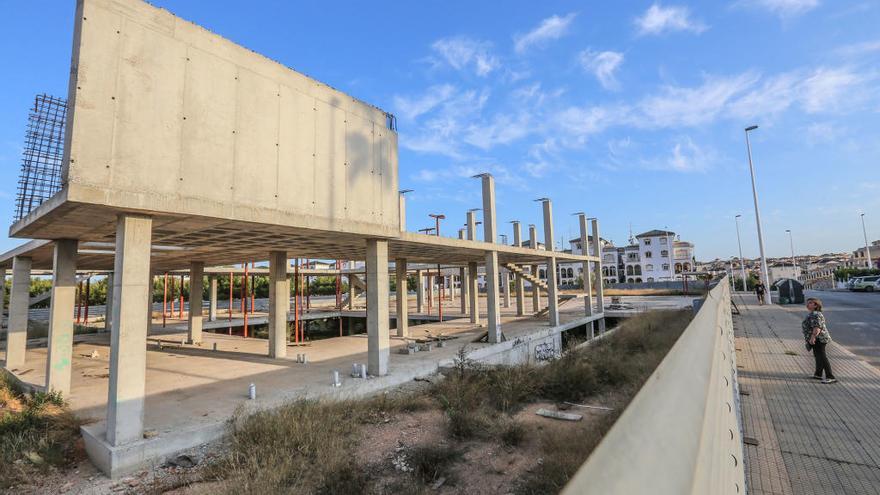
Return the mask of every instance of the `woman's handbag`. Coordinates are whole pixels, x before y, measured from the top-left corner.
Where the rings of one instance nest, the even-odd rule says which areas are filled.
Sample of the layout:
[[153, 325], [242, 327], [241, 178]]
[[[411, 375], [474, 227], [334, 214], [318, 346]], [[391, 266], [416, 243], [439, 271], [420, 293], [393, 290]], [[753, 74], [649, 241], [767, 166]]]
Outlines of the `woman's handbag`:
[[811, 345], [809, 341], [805, 341], [805, 347], [807, 351], [808, 352], [812, 351], [813, 345]]

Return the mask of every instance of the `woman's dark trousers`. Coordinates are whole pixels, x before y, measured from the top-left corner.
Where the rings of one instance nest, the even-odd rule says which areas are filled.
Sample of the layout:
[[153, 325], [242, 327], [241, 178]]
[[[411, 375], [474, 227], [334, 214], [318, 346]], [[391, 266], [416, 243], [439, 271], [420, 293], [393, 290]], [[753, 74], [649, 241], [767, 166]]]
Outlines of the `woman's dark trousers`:
[[817, 341], [816, 342], [812, 349], [816, 361], [815, 376], [821, 377], [824, 370], [825, 378], [829, 379], [834, 378], [826, 352], [826, 343], [822, 343]]

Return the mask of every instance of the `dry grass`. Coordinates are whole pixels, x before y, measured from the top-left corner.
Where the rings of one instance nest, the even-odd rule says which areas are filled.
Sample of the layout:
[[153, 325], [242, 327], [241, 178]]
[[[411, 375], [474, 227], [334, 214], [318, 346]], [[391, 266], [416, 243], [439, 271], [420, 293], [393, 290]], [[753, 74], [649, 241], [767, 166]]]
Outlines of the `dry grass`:
[[[519, 493], [557, 493], [578, 469], [624, 407], [667, 352], [690, 320], [690, 311], [646, 312], [630, 319], [612, 335], [586, 348], [569, 350], [559, 359], [544, 366], [486, 367], [469, 360], [465, 348], [460, 351], [455, 367], [425, 393], [383, 394], [372, 399], [340, 402], [295, 401], [276, 410], [259, 412], [252, 415], [237, 414], [230, 424], [227, 454], [207, 471], [208, 479], [214, 480], [212, 492], [229, 493], [431, 493], [430, 484], [443, 477], [454, 485], [457, 476], [469, 469], [483, 469], [463, 462], [463, 452], [477, 445], [497, 445], [507, 449], [525, 448], [538, 449], [542, 463], [518, 478], [510, 478]], [[363, 425], [393, 425], [393, 418], [436, 407], [443, 411], [447, 439], [408, 447], [404, 452], [412, 472], [386, 472], [373, 460], [353, 458]], [[598, 397], [612, 401], [616, 411], [575, 429], [553, 429], [537, 433], [513, 417], [527, 404], [542, 401], [586, 401]]]
[[13, 385], [5, 374], [0, 374], [0, 488], [6, 489], [31, 480], [34, 476], [52, 468], [68, 466], [82, 457], [82, 452], [78, 447], [80, 422], [68, 409], [60, 394], [50, 393], [24, 394]]

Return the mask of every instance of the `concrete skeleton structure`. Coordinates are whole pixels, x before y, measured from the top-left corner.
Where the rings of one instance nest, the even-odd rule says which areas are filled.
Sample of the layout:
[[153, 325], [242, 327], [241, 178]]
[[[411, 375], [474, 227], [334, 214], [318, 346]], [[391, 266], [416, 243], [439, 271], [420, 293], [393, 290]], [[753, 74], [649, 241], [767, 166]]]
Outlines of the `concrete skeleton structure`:
[[[517, 307], [524, 296], [521, 267], [547, 264], [547, 318], [552, 328], [560, 325], [556, 262], [592, 263], [596, 274], [602, 274], [600, 257], [537, 249], [536, 228], [530, 225], [530, 248], [497, 244], [494, 178], [481, 174], [484, 241], [476, 241], [476, 215], [468, 212], [466, 240], [405, 232], [404, 196], [398, 189], [397, 135], [391, 115], [139, 0], [80, 0], [77, 5], [60, 191], [10, 227], [11, 237], [36, 239], [0, 256], [0, 267], [13, 270], [4, 368], [15, 374], [25, 360], [30, 271], [52, 269], [53, 275], [45, 388], [66, 393], [71, 385], [75, 276], [78, 270], [112, 273], [112, 291], [108, 292], [110, 339], [109, 385], [105, 420], [82, 427], [87, 452], [98, 467], [114, 477], [190, 445], [144, 438], [147, 338], [150, 328], [152, 279], [160, 273], [189, 272], [191, 287], [188, 341], [202, 342], [202, 285], [204, 274], [230, 272], [229, 264], [269, 261], [269, 358], [284, 360], [287, 356], [289, 297], [289, 258], [363, 260], [365, 268], [368, 373], [382, 377], [389, 370], [389, 271], [393, 269], [399, 287], [406, 287], [407, 265], [448, 267], [462, 277], [461, 312], [468, 311], [472, 326], [485, 320], [488, 343], [502, 343], [499, 271], [516, 269]], [[584, 321], [603, 324], [600, 283], [593, 295], [587, 287]], [[553, 226], [550, 199], [542, 199], [545, 246], [552, 246]], [[476, 272], [482, 265], [487, 278], [486, 313], [481, 316]], [[216, 318], [216, 280], [211, 280], [209, 320]], [[423, 287], [417, 287], [418, 310], [423, 309]], [[396, 312], [405, 317], [407, 296]], [[594, 218], [592, 236], [598, 241], [598, 223]], [[353, 304], [355, 284], [351, 283], [348, 304]], [[406, 324], [397, 329], [398, 336], [407, 336]], [[540, 307], [536, 285], [534, 309]]]

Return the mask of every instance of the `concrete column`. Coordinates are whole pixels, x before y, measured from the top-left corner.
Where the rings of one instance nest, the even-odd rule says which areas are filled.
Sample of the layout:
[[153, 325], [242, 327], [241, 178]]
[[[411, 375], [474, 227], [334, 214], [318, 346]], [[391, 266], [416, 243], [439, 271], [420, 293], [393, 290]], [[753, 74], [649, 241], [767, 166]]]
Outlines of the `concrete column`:
[[[218, 287], [218, 280], [217, 276], [213, 275], [209, 277], [209, 321], [217, 321], [217, 309]], [[288, 296], [288, 306], [289, 304], [289, 294]]]
[[[525, 314], [524, 279], [520, 276], [515, 274], [514, 282], [514, 286], [516, 297], [516, 312], [517, 316], [522, 316]], [[519, 221], [513, 221], [513, 233], [514, 245], [518, 247], [522, 247], [522, 238], [521, 225]]]
[[429, 312], [432, 308], [436, 308], [436, 304], [434, 302], [434, 285], [435, 277], [430, 274], [430, 271], [426, 276], [427, 305]]
[[2, 273], [2, 278], [0, 278], [0, 295], [0, 332], [2, 332], [2, 320], [5, 307], [6, 283], [6, 269], [0, 269], [0, 273]]
[[203, 314], [202, 306], [203, 302], [203, 286], [204, 266], [204, 262], [193, 261], [190, 265], [190, 279], [189, 302], [188, 325], [188, 342], [191, 344], [202, 344]]
[[74, 311], [76, 288], [76, 266], [78, 241], [74, 239], [55, 240], [53, 263], [53, 281], [50, 301], [46, 369], [46, 390], [59, 392], [66, 397], [70, 393], [72, 365], [72, 352], [74, 328]]
[[113, 295], [113, 279], [114, 277], [112, 271], [106, 275], [106, 299], [105, 304], [104, 327], [105, 332], [112, 330], [112, 317]]
[[[604, 313], [603, 292], [603, 281], [601, 271], [601, 261], [593, 263], [594, 277], [595, 280], [596, 306], [598, 313]], [[600, 241], [599, 243], [600, 236], [598, 220], [594, 218], [591, 222], [592, 226], [593, 245], [596, 253], [600, 254], [600, 261], [601, 257]], [[600, 334], [605, 332], [606, 327], [604, 317], [598, 321], [598, 325]]]
[[131, 214], [120, 214], [117, 220], [113, 295], [111, 346], [110, 354], [106, 436], [109, 444], [115, 446], [142, 440], [143, 436], [147, 319], [147, 305], [150, 301], [150, 253], [152, 218], [144, 216]]
[[375, 376], [387, 375], [390, 352], [389, 321], [388, 244], [386, 240], [368, 239], [366, 243], [367, 301], [368, 366], [368, 373]]
[[284, 294], [288, 287], [287, 278], [287, 262], [286, 251], [270, 251], [269, 268], [269, 313], [268, 318], [269, 352], [269, 358], [285, 358], [287, 351], [287, 302], [290, 298]]
[[[533, 312], [538, 312], [540, 309], [540, 289], [536, 284], [532, 283], [532, 294]], [[530, 242], [533, 249], [538, 249], [537, 231], [535, 225], [529, 225]], [[531, 267], [531, 274], [535, 279], [539, 279], [539, 268], [537, 264], [533, 264]]]
[[466, 272], [466, 268], [462, 267], [459, 269], [460, 299], [460, 309], [462, 315], [466, 315], [468, 310], [468, 286]]
[[10, 293], [9, 313], [7, 329], [6, 368], [13, 369], [22, 366], [25, 362], [28, 320], [30, 279], [32, 258], [16, 256], [13, 260], [13, 266], [12, 283]]
[[502, 267], [500, 271], [501, 273], [501, 282], [503, 294], [503, 306], [506, 308], [510, 308], [511, 304], [511, 299], [510, 294], [511, 290], [510, 283], [510, 271], [506, 268]]
[[[548, 316], [550, 326], [557, 326], [559, 323], [559, 317], [557, 275], [556, 258], [552, 256], [548, 258], [547, 269], [548, 301], [548, 305], [549, 309]], [[543, 210], [545, 249], [549, 252], [553, 253], [553, 238], [552, 206], [549, 198], [542, 201]]]
[[[583, 281], [583, 287], [585, 303], [585, 315], [590, 317], [593, 313], [593, 306], [591, 285], [590, 264], [587, 260], [582, 263]], [[587, 219], [585, 214], [581, 213], [577, 215], [579, 216], [580, 241], [582, 248], [582, 254], [589, 255], [590, 251], [589, 239], [587, 229]], [[597, 256], [601, 257], [601, 248], [597, 252], [594, 247]]]
[[468, 285], [470, 312], [470, 322], [475, 325], [480, 325], [479, 306], [478, 276], [477, 269], [477, 263], [473, 262], [468, 264]]
[[421, 270], [416, 270], [416, 279], [417, 283], [416, 288], [416, 300], [417, 304], [416, 313], [420, 314], [424, 312], [424, 295], [425, 291], [424, 282], [424, 272]]
[[[493, 250], [486, 254], [487, 307], [488, 332], [488, 342], [493, 343], [501, 342], [502, 336], [499, 297], [499, 271], [498, 252]], [[481, 174], [482, 186], [484, 242], [495, 245], [497, 237], [497, 230], [495, 206], [495, 195], [494, 178], [489, 174]]]
[[406, 206], [405, 195], [407, 191], [399, 191], [399, 228], [401, 232], [406, 232]]
[[[353, 310], [355, 296], [356, 294], [356, 289], [352, 280], [353, 276], [349, 276], [349, 300], [348, 302], [349, 310]], [[355, 262], [350, 260], [349, 267], [352, 271], [355, 267]], [[302, 287], [300, 290], [302, 291]]]
[[476, 210], [468, 210], [466, 218], [466, 228], [467, 240], [476, 240]]
[[406, 259], [400, 258], [395, 261], [396, 271], [396, 328], [398, 337], [409, 337], [408, 324], [408, 292], [407, 269], [407, 263]]

